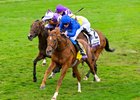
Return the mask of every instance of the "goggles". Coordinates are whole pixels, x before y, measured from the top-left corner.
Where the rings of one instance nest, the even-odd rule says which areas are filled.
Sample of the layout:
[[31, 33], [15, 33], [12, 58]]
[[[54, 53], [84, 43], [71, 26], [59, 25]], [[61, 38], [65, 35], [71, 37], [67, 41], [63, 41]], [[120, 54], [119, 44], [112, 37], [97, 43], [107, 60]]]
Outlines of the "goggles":
[[68, 25], [70, 23], [63, 23], [64, 25]]

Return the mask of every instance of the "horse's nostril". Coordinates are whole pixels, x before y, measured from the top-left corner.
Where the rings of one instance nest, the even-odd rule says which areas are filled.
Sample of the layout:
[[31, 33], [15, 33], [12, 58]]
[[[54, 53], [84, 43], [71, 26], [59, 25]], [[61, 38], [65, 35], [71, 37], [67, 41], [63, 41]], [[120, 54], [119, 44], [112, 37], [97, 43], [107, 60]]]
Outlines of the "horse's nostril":
[[45, 52], [47, 53], [48, 54], [52, 51], [49, 50]]
[[31, 41], [32, 40], [32, 36], [30, 35], [28, 35], [28, 39]]
[[26, 37], [30, 38], [30, 36], [28, 36]]
[[48, 50], [47, 49], [46, 54], [49, 54], [49, 56], [52, 52], [52, 50]]
[[52, 54], [51, 50], [47, 50], [46, 52], [46, 56], [50, 58], [51, 58], [51, 54]]
[[28, 37], [32, 37], [33, 36], [29, 34]]

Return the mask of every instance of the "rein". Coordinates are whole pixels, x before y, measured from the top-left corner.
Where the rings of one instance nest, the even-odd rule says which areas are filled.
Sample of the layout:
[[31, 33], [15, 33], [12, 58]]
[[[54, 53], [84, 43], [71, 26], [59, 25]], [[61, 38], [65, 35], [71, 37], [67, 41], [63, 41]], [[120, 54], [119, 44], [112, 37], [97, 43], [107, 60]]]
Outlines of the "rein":
[[[61, 40], [57, 39], [58, 41], [59, 43], [59, 41], [62, 42], [66, 43], [66, 45], [62, 48], [58, 47], [61, 45], [58, 45], [57, 51], [62, 51], [66, 49], [66, 48], [70, 46], [70, 44], [68, 42], [67, 38], [66, 38], [62, 36], [60, 37], [65, 39], [63, 42], [62, 39]], [[48, 36], [54, 36], [59, 37], [59, 35], [51, 34]], [[47, 46], [51, 46], [51, 47], [53, 46], [49, 45]], [[55, 42], [55, 41], [54, 40], [54, 42]], [[56, 47], [55, 48], [56, 50]]]
[[[68, 40], [65, 36], [64, 38], [61, 34], [61, 37], [65, 39], [64, 43], [66, 40], [66, 45], [62, 48], [58, 48], [58, 51], [62, 51], [66, 49], [66, 48], [70, 46], [69, 42], [68, 44]], [[60, 40], [60, 42], [61, 42], [61, 41]], [[58, 44], [58, 46], [59, 46], [59, 45]]]

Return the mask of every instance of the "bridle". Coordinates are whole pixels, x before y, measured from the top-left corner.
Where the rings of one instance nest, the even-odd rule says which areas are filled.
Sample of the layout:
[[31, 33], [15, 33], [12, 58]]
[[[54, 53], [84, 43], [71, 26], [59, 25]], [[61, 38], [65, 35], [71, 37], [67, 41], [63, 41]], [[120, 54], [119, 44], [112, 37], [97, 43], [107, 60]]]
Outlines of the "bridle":
[[[55, 46], [53, 46], [49, 44], [47, 45], [50, 46], [54, 51], [56, 49], [59, 51], [65, 50], [68, 46], [70, 46], [69, 42], [68, 44], [68, 39], [67, 38], [62, 36], [62, 35], [61, 35], [52, 34], [48, 35], [53, 37], [54, 36], [58, 39], [56, 40], [49, 40], [53, 42], [54, 45], [55, 43]], [[66, 44], [63, 48], [59, 48], [58, 41], [59, 42], [64, 42]], [[61, 40], [56, 37], [60, 37], [60, 36], [65, 39], [61, 39]], [[57, 48], [57, 47], [58, 47], [58, 48]]]

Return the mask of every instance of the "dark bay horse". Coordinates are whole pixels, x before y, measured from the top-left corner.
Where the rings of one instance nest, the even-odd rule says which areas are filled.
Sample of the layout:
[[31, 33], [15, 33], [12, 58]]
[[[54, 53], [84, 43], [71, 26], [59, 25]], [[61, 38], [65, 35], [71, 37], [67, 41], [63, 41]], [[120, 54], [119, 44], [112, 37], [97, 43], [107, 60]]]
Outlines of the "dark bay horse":
[[[69, 39], [62, 35], [61, 34], [59, 28], [56, 28], [50, 32], [48, 37], [47, 40], [48, 45], [46, 50], [46, 54], [51, 57], [51, 60], [50, 65], [46, 71], [40, 87], [42, 90], [45, 86], [46, 82], [46, 80], [48, 76], [56, 66], [62, 67], [61, 68], [61, 74], [57, 84], [56, 90], [52, 98], [52, 100], [56, 100], [57, 96], [58, 96], [58, 92], [61, 85], [62, 81], [65, 76], [66, 72], [67, 72], [68, 68], [70, 68], [75, 61], [76, 59], [77, 51], [74, 46]], [[101, 81], [100, 80], [98, 76], [97, 77], [94, 67], [95, 61], [96, 60], [92, 59], [91, 49], [89, 45], [84, 40], [80, 39], [77, 40], [84, 46], [82, 47], [84, 47], [88, 57], [85, 61], [88, 65], [97, 82]], [[72, 68], [75, 74], [78, 81], [78, 92], [81, 92], [81, 84], [80, 86], [81, 77], [77, 68], [77, 65], [73, 67]]]
[[45, 29], [44, 25], [45, 26], [43, 21], [36, 20], [36, 21], [32, 23], [30, 30], [30, 32], [28, 36], [28, 38], [31, 42], [33, 39], [33, 38], [38, 37], [39, 41], [39, 42], [38, 46], [39, 50], [38, 56], [34, 59], [33, 64], [33, 81], [36, 82], [37, 81], [36, 72], [36, 66], [37, 62], [45, 58], [46, 56], [47, 41], [46, 39], [48, 36], [48, 31], [49, 30]]
[[[111, 49], [109, 46], [109, 42], [107, 38], [104, 36], [102, 32], [98, 30], [93, 30], [96, 32], [97, 32], [98, 35], [100, 40], [100, 45], [99, 45], [95, 47], [92, 47], [91, 50], [93, 55], [94, 53], [95, 59], [95, 61], [97, 61], [99, 57], [99, 56], [104, 49], [108, 52], [114, 52], [115, 49]], [[88, 40], [85, 34], [88, 34], [87, 31], [83, 30], [79, 35], [77, 38], [80, 39], [82, 39], [86, 41], [87, 43], [88, 41]], [[84, 79], [85, 80], [87, 80], [89, 78], [90, 72], [90, 70], [86, 75]], [[97, 73], [97, 67], [96, 66], [98, 65], [95, 65], [95, 69]]]

